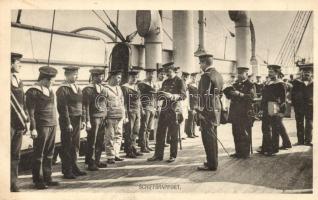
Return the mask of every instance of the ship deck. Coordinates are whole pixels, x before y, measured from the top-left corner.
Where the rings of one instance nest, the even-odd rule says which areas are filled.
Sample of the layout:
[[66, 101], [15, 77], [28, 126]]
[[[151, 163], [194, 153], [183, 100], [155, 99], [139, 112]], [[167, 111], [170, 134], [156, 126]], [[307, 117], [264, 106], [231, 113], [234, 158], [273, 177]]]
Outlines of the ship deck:
[[[169, 164], [164, 161], [158, 162], [147, 162], [146, 158], [152, 156], [152, 152], [136, 159], [125, 159], [125, 161], [110, 165], [106, 168], [95, 172], [88, 172], [87, 176], [79, 177], [74, 180], [67, 180], [62, 178], [60, 163], [53, 166], [53, 178], [61, 183], [59, 187], [51, 187], [47, 190], [38, 191], [33, 188], [30, 170], [21, 172], [19, 176], [19, 185], [22, 192], [44, 192], [48, 191], [53, 192], [116, 192], [128, 193], [141, 192], [163, 192], [182, 193], [186, 192], [203, 193], [312, 193], [313, 182], [312, 153], [312, 147], [304, 146], [295, 146], [288, 150], [280, 151], [276, 156], [270, 157], [266, 157], [254, 152], [261, 143], [262, 134], [260, 122], [255, 122], [253, 129], [253, 140], [254, 154], [248, 159], [238, 159], [230, 158], [219, 144], [219, 166], [218, 170], [214, 172], [198, 171], [196, 169], [205, 159], [205, 154], [200, 137], [193, 139], [187, 139], [183, 141], [183, 150], [179, 151], [177, 161]], [[218, 135], [228, 152], [233, 153], [234, 149], [233, 139], [231, 131], [231, 125], [221, 125], [218, 130]], [[296, 131], [294, 119], [284, 119], [284, 123], [286, 127], [292, 143], [296, 143]], [[80, 167], [84, 169], [84, 158], [80, 156], [79, 161]], [[165, 158], [168, 158], [169, 149], [165, 149]]]

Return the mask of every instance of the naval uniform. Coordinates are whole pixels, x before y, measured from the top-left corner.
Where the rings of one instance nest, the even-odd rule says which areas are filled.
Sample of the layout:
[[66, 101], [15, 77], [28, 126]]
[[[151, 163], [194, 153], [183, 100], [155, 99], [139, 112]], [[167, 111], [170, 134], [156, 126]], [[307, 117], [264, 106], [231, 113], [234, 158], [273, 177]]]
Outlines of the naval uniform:
[[[61, 145], [62, 153], [61, 151], [62, 166], [62, 170], [63, 174], [68, 175], [73, 174], [77, 174], [80, 170], [77, 165], [77, 154], [79, 150], [80, 142], [80, 133], [82, 121], [83, 114], [82, 103], [82, 91], [80, 87], [76, 83], [70, 84], [66, 82], [59, 87], [56, 93], [57, 101], [57, 108], [59, 115], [59, 122], [61, 133]], [[67, 129], [69, 125], [72, 125], [73, 129], [70, 133]]]
[[188, 84], [189, 98], [189, 103], [188, 118], [186, 121], [186, 125], [185, 130], [187, 134], [188, 137], [194, 137], [195, 135], [196, 117], [195, 108], [198, 107], [198, 100], [199, 98], [198, 93], [198, 89], [196, 84]]
[[285, 84], [280, 80], [272, 81], [267, 84], [264, 88], [262, 94], [261, 108], [263, 112], [262, 123], [263, 140], [262, 147], [262, 153], [267, 153], [270, 155], [279, 151], [279, 136], [281, 136], [283, 141], [283, 147], [291, 147], [291, 144], [285, 128], [282, 122], [282, 116], [277, 115], [277, 114], [270, 116], [269, 111], [269, 102], [272, 102], [278, 105], [278, 113], [284, 114], [286, 107], [286, 89]]
[[86, 123], [91, 122], [91, 129], [87, 131], [87, 146], [85, 158], [85, 162], [89, 165], [89, 168], [96, 168], [99, 164], [103, 146], [105, 133], [105, 118], [107, 113], [106, 100], [106, 91], [104, 87], [100, 84], [90, 84], [83, 89], [83, 107], [85, 115], [84, 120]]
[[123, 127], [123, 121], [126, 116], [125, 110], [124, 99], [123, 93], [121, 87], [117, 85], [116, 86], [112, 86], [106, 83], [105, 87], [107, 95], [106, 98], [107, 113], [106, 122], [105, 133], [106, 131], [105, 139], [105, 143], [106, 155], [108, 160], [112, 160], [116, 158], [116, 157], [119, 158], [120, 149], [122, 141]]
[[[18, 168], [20, 157], [20, 153], [22, 142], [23, 135], [25, 131], [25, 128], [21, 126], [18, 122], [18, 117], [13, 111], [11, 107], [11, 130], [10, 128], [11, 136], [11, 189], [12, 189], [17, 186], [16, 185], [18, 174]], [[23, 86], [23, 82], [19, 80], [15, 74], [12, 74], [11, 81], [11, 92], [14, 96], [18, 102], [20, 106], [24, 111], [27, 115], [25, 100], [25, 96]]]
[[163, 102], [159, 116], [158, 123], [158, 127], [156, 135], [156, 141], [155, 152], [154, 157], [158, 159], [163, 159], [164, 153], [166, 134], [170, 135], [171, 139], [170, 140], [170, 158], [177, 158], [178, 142], [178, 134], [180, 123], [182, 120], [180, 104], [180, 101], [186, 99], [186, 93], [185, 86], [181, 78], [177, 76], [165, 80], [162, 85], [161, 91], [167, 92], [173, 94], [171, 99], [164, 98], [160, 98], [159, 94], [159, 100], [163, 100]]
[[[255, 87], [253, 83], [248, 80], [242, 82], [236, 81], [232, 86], [225, 88], [223, 92], [224, 92], [225, 96], [231, 100], [229, 111], [229, 122], [232, 123], [232, 133], [234, 138], [235, 150], [235, 156], [239, 158], [245, 158], [249, 157], [250, 153], [252, 128], [253, 124], [254, 116], [253, 104], [253, 100], [256, 94], [255, 91]], [[236, 93], [235, 91], [240, 92]]]
[[200, 123], [202, 139], [205, 151], [206, 152], [207, 166], [209, 169], [216, 170], [218, 166], [218, 154], [217, 131], [217, 127], [220, 123], [221, 105], [221, 100], [220, 102], [222, 92], [223, 84], [223, 79], [220, 73], [216, 69], [212, 67], [208, 67], [205, 71], [200, 80], [198, 89], [200, 98], [199, 103], [199, 108], [202, 112], [198, 115], [201, 115], [200, 120], [199, 118]]
[[55, 100], [55, 96], [53, 91], [50, 87], [49, 89], [39, 84], [36, 84], [27, 90], [26, 95], [26, 104], [29, 112], [30, 120], [30, 131], [36, 129], [38, 135], [33, 141], [32, 173], [33, 181], [36, 184], [47, 182], [47, 183], [52, 182], [52, 160], [55, 144], [56, 128], [57, 122], [56, 115]]
[[141, 110], [140, 95], [140, 91], [137, 84], [135, 84], [131, 85], [127, 83], [121, 86], [124, 98], [125, 108], [127, 110], [128, 118], [128, 123], [125, 124], [125, 133], [124, 137], [125, 147], [125, 151], [128, 157], [129, 156], [134, 157], [137, 152], [136, 140], [138, 136], [140, 127], [140, 114]]
[[305, 82], [301, 81], [302, 80], [295, 79], [292, 83], [293, 86], [291, 92], [291, 98], [295, 113], [297, 132], [298, 144], [310, 144], [312, 140], [313, 118], [313, 82], [311, 82], [306, 85]]
[[145, 81], [141, 82], [138, 84], [141, 94], [141, 102], [143, 111], [144, 111], [142, 116], [141, 117], [141, 124], [139, 136], [140, 144], [142, 151], [145, 151], [150, 150], [149, 143], [149, 138], [150, 132], [151, 132], [155, 114], [155, 97], [154, 93], [155, 93], [157, 89], [155, 83], [153, 82], [149, 83], [149, 82], [145, 80]]

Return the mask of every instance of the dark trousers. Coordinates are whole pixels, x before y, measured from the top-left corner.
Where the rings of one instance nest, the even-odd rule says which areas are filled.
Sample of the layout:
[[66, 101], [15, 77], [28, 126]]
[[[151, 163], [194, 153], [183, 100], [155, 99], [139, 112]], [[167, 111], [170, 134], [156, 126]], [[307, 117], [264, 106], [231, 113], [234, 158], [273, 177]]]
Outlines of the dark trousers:
[[159, 116], [158, 125], [158, 129], [156, 135], [156, 136], [155, 157], [162, 159], [164, 155], [164, 150], [165, 144], [166, 134], [170, 135], [170, 157], [176, 158], [177, 157], [178, 145], [178, 137], [179, 125], [176, 120], [176, 113], [173, 111], [167, 110], [169, 111], [161, 111]]
[[239, 157], [245, 158], [249, 157], [250, 153], [250, 137], [252, 129], [251, 126], [245, 124], [239, 123], [232, 123], [232, 132], [234, 140], [235, 148], [236, 155]]
[[10, 172], [11, 178], [11, 186], [17, 185], [16, 184], [18, 176], [18, 168], [20, 157], [20, 153], [22, 142], [23, 135], [23, 131], [14, 129], [15, 128], [11, 127], [11, 166], [11, 174]]
[[262, 123], [263, 141], [262, 147], [264, 152], [273, 153], [277, 153], [279, 150], [279, 136], [281, 136], [283, 141], [283, 146], [286, 147], [290, 147], [291, 143], [288, 136], [285, 128], [282, 122], [282, 117], [276, 116], [272, 116], [264, 115], [262, 119]]
[[207, 164], [208, 167], [212, 169], [217, 169], [218, 165], [218, 152], [217, 133], [217, 126], [213, 126], [212, 124], [207, 124], [203, 122], [201, 122], [200, 127], [201, 125], [201, 130], [202, 140], [206, 154]]
[[152, 124], [154, 119], [154, 111], [150, 110], [145, 110], [144, 114], [141, 117], [141, 125], [139, 133], [139, 137], [140, 143], [141, 148], [144, 148], [149, 147], [149, 138], [150, 132], [152, 128]]
[[78, 171], [79, 169], [77, 165], [77, 153], [79, 152], [80, 140], [81, 118], [81, 116], [70, 116], [70, 121], [73, 128], [73, 132], [68, 132], [67, 129], [67, 125], [65, 121], [63, 120], [59, 120], [61, 133], [61, 144], [62, 144], [61, 148], [62, 170], [63, 174], [71, 174], [75, 171]]
[[103, 117], [94, 117], [96, 118], [91, 118], [91, 130], [87, 131], [87, 146], [85, 158], [85, 162], [90, 165], [94, 164], [99, 163], [101, 155], [103, 148], [105, 133], [105, 122]]
[[312, 113], [308, 112], [307, 113], [303, 110], [298, 110], [296, 107], [295, 109], [295, 113], [296, 123], [297, 133], [298, 143], [301, 144], [307, 143], [311, 143], [312, 139], [313, 120], [313, 116]]
[[196, 119], [195, 121], [196, 113], [195, 115], [194, 111], [188, 111], [188, 119], [185, 120], [185, 131], [188, 137], [193, 137], [195, 134], [195, 123]]
[[139, 110], [137, 111], [132, 111], [128, 113], [128, 116], [129, 120], [127, 124], [125, 124], [125, 133], [124, 137], [125, 143], [124, 142], [125, 148], [125, 152], [128, 154], [133, 153], [135, 152], [137, 147], [136, 142], [136, 140], [138, 136], [140, 128], [140, 112]]
[[51, 126], [47, 127], [37, 127], [37, 132], [38, 136], [33, 141], [33, 163], [32, 170], [33, 182], [35, 183], [44, 182], [42, 181], [48, 182], [52, 180], [51, 178], [52, 170], [52, 161], [55, 144], [56, 126]]

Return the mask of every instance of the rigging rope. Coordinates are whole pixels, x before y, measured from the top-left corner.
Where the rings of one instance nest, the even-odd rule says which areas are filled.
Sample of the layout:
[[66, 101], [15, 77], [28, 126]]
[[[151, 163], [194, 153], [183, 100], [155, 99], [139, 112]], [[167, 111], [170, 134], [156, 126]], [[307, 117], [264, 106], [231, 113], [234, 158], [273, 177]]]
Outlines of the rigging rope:
[[50, 44], [49, 49], [48, 62], [48, 66], [50, 66], [50, 62], [51, 50], [52, 45], [53, 33], [55, 18], [55, 9], [53, 13], [53, 18], [51, 31]]

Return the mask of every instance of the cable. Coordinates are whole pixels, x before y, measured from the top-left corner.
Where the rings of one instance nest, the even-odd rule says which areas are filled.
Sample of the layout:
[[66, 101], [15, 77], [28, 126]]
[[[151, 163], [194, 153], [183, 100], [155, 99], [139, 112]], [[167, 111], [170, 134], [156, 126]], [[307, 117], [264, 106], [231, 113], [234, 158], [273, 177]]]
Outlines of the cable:
[[53, 13], [53, 18], [51, 32], [50, 44], [49, 49], [48, 62], [48, 66], [50, 66], [50, 62], [51, 50], [52, 45], [53, 33], [55, 18], [55, 9]]
[[35, 58], [34, 55], [33, 43], [32, 38], [32, 33], [30, 29], [29, 32], [29, 33], [31, 45], [32, 54], [33, 60]]

